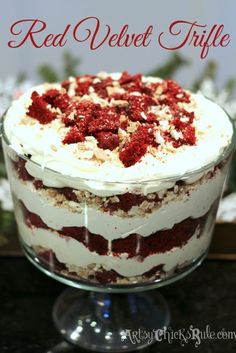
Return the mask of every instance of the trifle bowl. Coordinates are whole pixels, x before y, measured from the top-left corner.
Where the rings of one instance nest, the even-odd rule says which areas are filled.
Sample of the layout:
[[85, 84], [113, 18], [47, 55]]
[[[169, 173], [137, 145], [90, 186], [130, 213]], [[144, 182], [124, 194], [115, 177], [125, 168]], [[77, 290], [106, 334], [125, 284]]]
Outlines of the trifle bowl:
[[13, 103], [3, 118], [2, 129], [2, 140], [7, 170], [12, 192], [16, 219], [22, 248], [31, 262], [48, 275], [70, 286], [91, 291], [91, 293], [74, 290], [67, 291], [57, 300], [53, 314], [55, 323], [66, 339], [82, 347], [100, 351], [132, 350], [143, 347], [153, 342], [148, 336], [134, 342], [128, 338], [130, 331], [163, 329], [169, 322], [168, 307], [161, 297], [155, 296], [155, 302], [147, 295], [134, 293], [162, 286], [183, 277], [199, 265], [208, 252], [218, 206], [234, 146], [234, 127], [228, 116], [218, 105], [199, 94], [195, 94], [183, 89], [175, 81], [124, 73], [75, 76], [57, 84], [44, 84], [33, 88]]

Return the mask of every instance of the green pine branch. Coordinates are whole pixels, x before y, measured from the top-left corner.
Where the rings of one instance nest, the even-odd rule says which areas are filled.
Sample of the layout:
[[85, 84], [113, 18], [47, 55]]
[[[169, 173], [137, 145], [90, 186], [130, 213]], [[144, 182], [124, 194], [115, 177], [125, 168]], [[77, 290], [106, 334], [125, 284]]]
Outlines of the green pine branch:
[[229, 99], [233, 97], [236, 87], [236, 78], [229, 78], [226, 82], [224, 87], [228, 94], [229, 98]]
[[193, 83], [192, 88], [193, 91], [197, 91], [199, 90], [202, 83], [205, 79], [209, 79], [213, 80], [216, 78], [217, 68], [218, 68], [216, 62], [214, 61], [209, 61], [204, 68], [203, 72], [202, 73], [198, 79]]
[[45, 82], [49, 82], [51, 83], [59, 81], [59, 76], [55, 69], [50, 65], [46, 64], [44, 64], [39, 66], [37, 71], [39, 76], [41, 80]]
[[63, 60], [63, 65], [62, 74], [61, 74], [56, 70], [54, 69], [52, 65], [46, 64], [40, 65], [37, 71], [39, 76], [42, 81], [49, 82], [51, 83], [58, 82], [67, 78], [70, 76], [77, 76], [78, 74], [78, 67], [81, 62], [81, 59], [75, 56], [71, 53], [67, 51], [63, 54], [62, 62]]
[[177, 53], [173, 53], [170, 57], [166, 62], [166, 63], [156, 68], [148, 73], [149, 76], [160, 77], [164, 79], [173, 78], [174, 75], [180, 68], [190, 64], [190, 61], [179, 54]]
[[65, 79], [71, 76], [78, 76], [78, 66], [80, 65], [81, 61], [81, 59], [71, 54], [70, 52], [66, 51], [63, 56], [63, 66], [64, 76], [63, 78]]

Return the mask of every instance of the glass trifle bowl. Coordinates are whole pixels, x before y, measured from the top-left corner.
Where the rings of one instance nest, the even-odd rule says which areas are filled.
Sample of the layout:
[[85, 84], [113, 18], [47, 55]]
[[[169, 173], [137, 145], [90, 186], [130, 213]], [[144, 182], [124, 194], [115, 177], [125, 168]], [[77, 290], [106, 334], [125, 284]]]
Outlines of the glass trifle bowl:
[[166, 327], [169, 322], [169, 312], [166, 303], [160, 296], [156, 296], [154, 302], [149, 295], [135, 293], [162, 286], [182, 278], [199, 265], [208, 252], [218, 206], [234, 146], [234, 128], [228, 116], [219, 106], [200, 95], [193, 94], [181, 88], [176, 82], [137, 75], [124, 74], [101, 73], [95, 76], [87, 75], [72, 78], [59, 84], [46, 84], [35, 87], [13, 103], [3, 118], [2, 133], [3, 149], [14, 202], [15, 213], [22, 248], [30, 261], [46, 274], [72, 287], [88, 290], [92, 293], [72, 289], [62, 294], [55, 305], [53, 315], [55, 324], [66, 339], [82, 347], [99, 351], [128, 351], [143, 347], [153, 342], [147, 334], [143, 339], [134, 341], [130, 339], [130, 332], [148, 332]]

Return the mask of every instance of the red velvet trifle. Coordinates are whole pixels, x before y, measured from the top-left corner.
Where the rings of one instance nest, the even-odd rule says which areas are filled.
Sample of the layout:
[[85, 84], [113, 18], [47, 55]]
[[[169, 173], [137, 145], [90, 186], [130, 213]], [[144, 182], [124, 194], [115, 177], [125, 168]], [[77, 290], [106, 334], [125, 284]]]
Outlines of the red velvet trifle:
[[124, 73], [114, 74], [102, 73], [71, 78], [58, 84], [44, 84], [33, 88], [12, 104], [4, 119], [3, 143], [10, 182], [15, 205], [15, 213], [21, 239], [25, 251], [43, 268], [55, 273], [60, 278], [104, 284], [135, 284], [170, 278], [177, 273], [182, 273], [201, 260], [207, 252], [209, 246], [216, 213], [232, 150], [233, 128], [228, 116], [219, 106], [198, 94], [193, 94], [183, 89], [174, 81]]

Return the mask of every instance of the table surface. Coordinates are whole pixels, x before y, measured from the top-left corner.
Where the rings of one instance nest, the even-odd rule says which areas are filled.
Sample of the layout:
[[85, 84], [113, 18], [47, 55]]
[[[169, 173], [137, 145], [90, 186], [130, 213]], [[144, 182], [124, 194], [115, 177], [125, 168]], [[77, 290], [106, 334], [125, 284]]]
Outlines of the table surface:
[[[21, 353], [63, 353], [86, 352], [81, 349], [76, 349], [63, 341], [60, 335], [54, 327], [51, 316], [53, 304], [58, 295], [62, 292], [65, 286], [49, 278], [36, 269], [24, 258], [0, 258], [0, 352]], [[207, 260], [199, 268], [182, 280], [158, 290], [163, 294], [170, 305], [171, 315], [171, 326], [174, 330], [187, 329], [191, 325], [202, 330], [208, 325], [216, 332], [224, 329], [236, 332], [236, 262], [230, 261], [213, 261]], [[182, 347], [179, 340], [172, 343], [165, 341], [157, 343], [142, 351], [148, 353], [171, 352], [190, 352], [197, 351], [202, 353], [225, 352], [236, 352], [236, 340], [231, 339], [219, 340], [204, 339], [198, 348], [194, 348], [194, 342], [190, 341]], [[157, 291], [153, 290], [153, 297]]]

